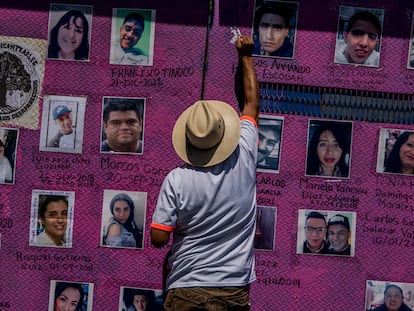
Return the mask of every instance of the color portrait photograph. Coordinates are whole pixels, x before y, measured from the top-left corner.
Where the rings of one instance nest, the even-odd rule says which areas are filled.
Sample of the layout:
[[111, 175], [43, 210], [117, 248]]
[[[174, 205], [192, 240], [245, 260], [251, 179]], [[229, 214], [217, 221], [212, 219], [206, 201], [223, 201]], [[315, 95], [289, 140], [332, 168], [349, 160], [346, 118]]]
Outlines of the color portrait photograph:
[[350, 173], [352, 132], [353, 122], [314, 119], [310, 119], [308, 123], [308, 139], [305, 176], [311, 176], [328, 178], [350, 178]]
[[393, 129], [387, 128], [381, 128], [379, 134], [378, 151], [376, 173], [384, 173], [406, 175], [414, 175], [414, 130]]
[[111, 39], [110, 59], [109, 63], [117, 65], [129, 65], [152, 66], [153, 62], [155, 25], [155, 10], [117, 8], [113, 8], [112, 22]]
[[310, 210], [300, 209], [298, 212], [298, 221], [297, 244], [296, 254], [343, 256], [354, 257], [355, 252], [356, 213], [352, 212], [317, 210]]
[[335, 55], [334, 62], [338, 64], [346, 64], [373, 67], [379, 67], [380, 57], [381, 36], [383, 28], [384, 10], [379, 9], [363, 8], [348, 6], [340, 6], [339, 10], [338, 27], [336, 39]]
[[142, 249], [144, 246], [144, 231], [146, 212], [147, 196], [147, 192], [138, 192], [114, 190], [104, 190], [102, 217], [102, 225], [101, 246], [117, 248], [125, 248]]
[[365, 311], [390, 311], [394, 310], [399, 311], [414, 311], [414, 284], [410, 283], [393, 281], [366, 280], [365, 303]]
[[296, 34], [298, 12], [299, 6], [298, 2], [256, 0], [254, 14], [253, 18], [252, 35], [254, 42], [254, 46], [253, 55], [264, 57], [277, 58], [294, 59], [294, 53]]
[[102, 120], [101, 147], [100, 151], [104, 153], [115, 153], [139, 155], [143, 154], [144, 142], [144, 121], [146, 98], [107, 97], [103, 97]]
[[78, 97], [51, 95], [46, 95], [45, 94], [43, 104], [41, 135], [39, 143], [39, 150], [44, 151], [81, 154], [82, 152], [84, 128], [84, 119], [86, 107], [86, 97]]
[[77, 282], [58, 280], [51, 280], [50, 283], [49, 304], [48, 311], [92, 311], [93, 299], [94, 283]]
[[90, 49], [92, 22], [92, 15], [93, 7], [88, 5], [66, 4], [62, 4], [50, 3], [48, 42], [48, 50], [47, 55], [48, 59], [68, 61], [89, 61], [90, 57]]
[[120, 291], [119, 307], [118, 311], [160, 311], [164, 310], [163, 305], [163, 290], [156, 290], [152, 289], [142, 288], [129, 287], [121, 286]]
[[12, 128], [0, 127], [0, 184], [6, 184], [13, 185], [15, 182], [16, 156], [16, 152], [18, 143], [19, 129]]
[[260, 172], [277, 173], [279, 172], [282, 141], [282, 134], [284, 118], [279, 116], [264, 115], [262, 113], [259, 117], [258, 127], [259, 137], [259, 143], [257, 161], [257, 171]]
[[67, 191], [39, 190], [32, 190], [31, 214], [30, 223], [30, 231], [29, 246], [54, 247], [72, 248], [72, 243], [74, 212], [74, 201], [75, 193]]

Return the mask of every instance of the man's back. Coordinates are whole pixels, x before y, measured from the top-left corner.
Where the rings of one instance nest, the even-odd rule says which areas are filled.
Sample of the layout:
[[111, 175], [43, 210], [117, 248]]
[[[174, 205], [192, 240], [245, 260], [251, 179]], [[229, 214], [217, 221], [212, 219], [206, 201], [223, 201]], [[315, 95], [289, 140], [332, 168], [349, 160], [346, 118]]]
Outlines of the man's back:
[[212, 287], [223, 286], [243, 286], [254, 280], [253, 250], [254, 228], [256, 209], [255, 181], [256, 175], [254, 164], [257, 156], [257, 130], [253, 122], [244, 119], [242, 124], [240, 145], [226, 161], [212, 167], [204, 168], [197, 168], [188, 165], [174, 169], [167, 177], [163, 185], [153, 220], [155, 223], [168, 224], [174, 227], [174, 234], [172, 254], [170, 260], [172, 268], [167, 284], [168, 288], [181, 287], [204, 286]]

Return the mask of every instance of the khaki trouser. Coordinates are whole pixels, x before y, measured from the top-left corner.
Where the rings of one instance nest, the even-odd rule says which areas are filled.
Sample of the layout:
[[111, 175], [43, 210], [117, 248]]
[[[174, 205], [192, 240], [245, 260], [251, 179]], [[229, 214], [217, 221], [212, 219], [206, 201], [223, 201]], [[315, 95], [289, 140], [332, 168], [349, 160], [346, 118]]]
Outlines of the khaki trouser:
[[165, 311], [212, 311], [250, 311], [249, 294], [250, 285], [241, 287], [224, 287], [220, 288], [210, 287], [200, 287], [178, 288], [172, 289], [168, 291], [164, 304]]

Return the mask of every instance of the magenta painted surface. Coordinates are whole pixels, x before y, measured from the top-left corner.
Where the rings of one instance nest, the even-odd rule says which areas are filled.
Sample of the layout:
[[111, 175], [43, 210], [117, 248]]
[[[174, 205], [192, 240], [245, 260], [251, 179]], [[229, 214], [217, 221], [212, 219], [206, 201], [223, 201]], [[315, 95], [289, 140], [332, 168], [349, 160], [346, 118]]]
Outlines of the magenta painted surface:
[[[42, 94], [87, 96], [83, 150], [82, 155], [76, 155], [38, 151], [40, 130], [21, 129], [16, 160], [16, 183], [12, 186], [0, 185], [0, 219], [12, 218], [12, 228], [0, 228], [1, 237], [0, 260], [0, 310], [47, 310], [50, 280], [63, 280], [94, 283], [93, 310], [117, 310], [120, 286], [161, 289], [162, 261], [167, 249], [159, 251], [149, 245], [149, 227], [159, 188], [166, 172], [181, 163], [173, 151], [170, 138], [175, 120], [182, 111], [201, 97], [206, 29], [201, 20], [207, 16], [206, 4], [195, 2], [188, 11], [197, 12], [198, 19], [183, 16], [182, 1], [157, 2], [145, 1], [138, 8], [156, 9], [154, 53], [154, 67], [138, 67], [146, 71], [144, 75], [136, 78], [140, 85], [136, 87], [111, 87], [113, 70], [126, 68], [109, 64], [109, 54], [112, 5], [94, 1], [90, 63], [47, 61]], [[280, 196], [259, 194], [257, 198], [278, 209], [274, 251], [257, 251], [258, 280], [252, 286], [252, 311], [320, 309], [342, 311], [364, 310], [365, 281], [369, 279], [411, 283], [414, 278], [412, 259], [414, 247], [413, 200], [386, 199], [387, 202], [408, 206], [406, 210], [381, 206], [378, 193], [387, 193], [413, 195], [414, 177], [377, 174], [376, 169], [379, 128], [413, 129], [413, 125], [354, 122], [352, 146], [351, 178], [338, 183], [349, 189], [367, 190], [364, 194], [334, 190], [329, 194], [359, 198], [356, 209], [333, 206], [320, 206], [302, 198], [303, 189], [299, 181], [304, 179], [308, 117], [285, 115], [284, 132], [279, 174], [258, 173], [258, 188], [280, 191]], [[326, 22], [314, 22], [321, 27], [298, 29], [294, 61], [276, 60], [281, 63], [292, 64], [309, 68], [310, 73], [298, 74], [275, 70], [295, 80], [263, 78], [264, 65], [256, 65], [259, 81], [359, 89], [412, 94], [413, 71], [407, 70], [408, 38], [387, 33], [382, 42], [380, 68], [358, 68], [333, 64], [338, 1], [318, 1], [312, 15], [316, 18], [318, 10], [323, 10], [328, 17]], [[296, 254], [298, 209], [325, 209], [356, 213], [355, 256], [350, 258]], [[105, 189], [148, 192], [144, 250], [135, 250], [103, 248], [99, 246], [103, 193]], [[31, 189], [75, 191], [73, 248], [69, 249], [28, 247]], [[144, 153], [138, 156], [100, 154], [102, 96], [146, 97]], [[230, 25], [226, 24], [216, 0], [215, 15], [209, 39], [208, 67], [204, 98], [225, 100], [236, 107], [233, 87], [234, 70], [237, 60], [235, 48], [230, 44]], [[48, 2], [27, 10], [7, 2], [0, 8], [1, 20], [0, 35], [47, 38]], [[58, 185], [57, 180], [62, 173], [93, 175], [94, 183], [89, 187]], [[77, 268], [51, 269], [61, 256], [87, 256], [90, 272]], [[394, 12], [396, 8], [411, 12], [414, 8], [411, 3], [404, 6], [383, 0], [359, 5], [382, 8]], [[135, 172], [107, 169], [102, 163], [108, 159], [114, 163], [137, 163], [140, 168]], [[307, 1], [299, 1], [299, 24], [313, 25], [308, 15], [312, 9]], [[39, 167], [56, 159], [70, 163], [68, 170], [41, 169]], [[373, 222], [374, 216], [396, 217], [398, 224]], [[173, 69], [187, 70], [188, 75], [174, 78], [170, 75]], [[251, 33], [246, 16], [240, 23], [242, 32]], [[374, 228], [395, 229], [395, 234], [376, 233]], [[406, 21], [399, 21], [410, 33], [410, 14], [405, 14]], [[135, 7], [137, 2], [123, 1], [119, 7]], [[160, 85], [144, 86], [146, 76]], [[309, 177], [310, 183], [321, 184], [327, 180]], [[390, 25], [395, 17], [386, 13], [386, 25]], [[33, 270], [21, 268], [23, 262], [31, 262]], [[122, 176], [121, 181], [108, 179], [111, 174]], [[35, 264], [33, 257], [48, 255], [51, 259], [38, 259]], [[44, 184], [41, 177], [46, 174], [51, 184]], [[273, 60], [257, 58], [257, 63], [263, 60], [270, 65]], [[324, 191], [310, 190], [315, 194], [325, 196]], [[274, 186], [283, 181], [284, 187]], [[382, 83], [374, 83], [379, 76]], [[7, 302], [11, 307], [2, 307]]]

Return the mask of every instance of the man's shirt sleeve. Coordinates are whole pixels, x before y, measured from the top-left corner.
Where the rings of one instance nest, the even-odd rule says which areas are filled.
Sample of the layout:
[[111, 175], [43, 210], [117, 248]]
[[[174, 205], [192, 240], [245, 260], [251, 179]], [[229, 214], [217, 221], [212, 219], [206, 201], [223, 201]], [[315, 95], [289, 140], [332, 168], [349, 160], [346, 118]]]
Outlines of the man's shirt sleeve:
[[156, 206], [152, 219], [151, 228], [157, 229], [165, 231], [172, 232], [175, 226], [177, 218], [176, 207], [177, 207], [176, 200], [175, 192], [173, 186], [171, 182], [171, 172], [165, 179], [161, 187]]

